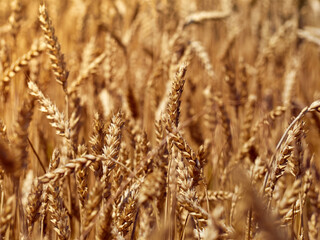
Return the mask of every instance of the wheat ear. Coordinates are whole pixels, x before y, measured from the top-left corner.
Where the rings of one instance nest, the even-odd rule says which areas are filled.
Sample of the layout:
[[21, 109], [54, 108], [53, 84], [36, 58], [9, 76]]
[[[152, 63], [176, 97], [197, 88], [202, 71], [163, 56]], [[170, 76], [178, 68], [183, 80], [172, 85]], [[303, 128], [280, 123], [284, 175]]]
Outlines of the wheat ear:
[[39, 19], [41, 27], [44, 33], [47, 45], [48, 52], [51, 62], [51, 67], [55, 77], [55, 80], [61, 85], [62, 85], [64, 91], [67, 93], [67, 82], [68, 74], [66, 70], [66, 63], [65, 63], [63, 54], [61, 53], [60, 44], [55, 34], [55, 30], [49, 17], [46, 6], [44, 4], [39, 6]]

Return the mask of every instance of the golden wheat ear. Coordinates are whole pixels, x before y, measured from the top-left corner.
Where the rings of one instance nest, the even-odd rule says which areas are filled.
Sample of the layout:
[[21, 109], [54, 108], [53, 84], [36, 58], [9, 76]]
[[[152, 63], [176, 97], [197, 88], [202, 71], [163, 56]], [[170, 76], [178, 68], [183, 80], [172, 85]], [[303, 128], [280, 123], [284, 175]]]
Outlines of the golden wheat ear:
[[69, 129], [69, 124], [65, 119], [64, 114], [60, 112], [56, 106], [52, 103], [50, 99], [46, 98], [42, 92], [39, 88], [35, 82], [29, 81], [28, 83], [28, 87], [30, 91], [30, 94], [36, 98], [39, 102], [41, 106], [40, 111], [47, 113], [47, 117], [51, 122], [50, 121], [51, 126], [55, 128], [58, 135], [63, 136], [68, 139], [70, 138], [69, 134], [65, 131]]
[[3, 78], [1, 84], [1, 91], [2, 91], [6, 101], [8, 97], [9, 91], [10, 83], [19, 72], [30, 63], [31, 60], [41, 55], [41, 54], [45, 49], [45, 45], [41, 38], [35, 42], [31, 48], [27, 53], [23, 55], [10, 65], [10, 67], [5, 70]]
[[14, 195], [8, 197], [5, 202], [4, 208], [0, 214], [0, 237], [5, 236], [6, 232], [10, 225], [10, 223], [12, 220], [14, 216], [14, 208], [15, 200], [16, 200]]
[[51, 61], [51, 67], [55, 77], [55, 80], [61, 85], [62, 85], [64, 91], [67, 93], [67, 83], [68, 73], [66, 69], [66, 63], [65, 63], [63, 54], [61, 52], [61, 48], [57, 38], [55, 35], [55, 30], [49, 17], [47, 9], [45, 4], [41, 4], [39, 7], [39, 17], [40, 25], [44, 33], [47, 46], [48, 54]]

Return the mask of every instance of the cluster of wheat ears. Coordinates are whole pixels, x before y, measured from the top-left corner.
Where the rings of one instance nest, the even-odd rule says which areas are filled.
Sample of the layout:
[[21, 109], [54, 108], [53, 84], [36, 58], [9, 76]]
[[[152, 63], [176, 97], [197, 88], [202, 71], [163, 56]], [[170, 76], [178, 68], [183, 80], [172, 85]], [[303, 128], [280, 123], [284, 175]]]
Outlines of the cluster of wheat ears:
[[320, 35], [320, 4], [318, 0], [121, 0], [50, 0], [44, 1], [0, 0], [0, 239], [209, 239], [319, 239], [320, 213], [320, 150], [319, 146], [320, 128], [320, 61], [319, 57]]

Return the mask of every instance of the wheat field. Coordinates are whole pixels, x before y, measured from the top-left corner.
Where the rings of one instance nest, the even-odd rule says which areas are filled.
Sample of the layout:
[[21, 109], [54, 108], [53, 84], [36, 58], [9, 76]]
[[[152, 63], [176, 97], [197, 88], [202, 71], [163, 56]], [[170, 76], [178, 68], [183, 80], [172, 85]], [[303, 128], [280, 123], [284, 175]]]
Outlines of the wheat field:
[[0, 0], [0, 239], [98, 239], [133, 240], [242, 239], [251, 240], [298, 239], [319, 240], [320, 214], [320, 69], [320, 2], [315, 0], [64, 0]]

